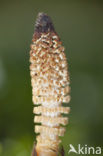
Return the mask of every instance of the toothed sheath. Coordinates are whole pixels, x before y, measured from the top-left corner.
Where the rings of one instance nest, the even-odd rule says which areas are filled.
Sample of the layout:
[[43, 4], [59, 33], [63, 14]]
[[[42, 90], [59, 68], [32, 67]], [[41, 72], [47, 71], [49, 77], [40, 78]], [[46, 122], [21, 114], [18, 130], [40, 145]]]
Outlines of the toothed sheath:
[[31, 46], [30, 55], [30, 61], [31, 63], [30, 68], [31, 82], [32, 86], [33, 102], [35, 106], [33, 110], [33, 111], [36, 115], [34, 119], [35, 124], [36, 123], [41, 123], [41, 125], [36, 125], [35, 128], [35, 132], [41, 134], [37, 136], [37, 142], [36, 146], [37, 156], [57, 156], [60, 141], [59, 136], [63, 136], [65, 131], [65, 128], [60, 125], [66, 125], [68, 122], [68, 118], [62, 116], [62, 113], [68, 114], [71, 108], [67, 107], [63, 107], [62, 103], [67, 103], [70, 101], [69, 90], [70, 92], [68, 70], [66, 57], [64, 52], [64, 48], [60, 39], [55, 31], [51, 20], [50, 17], [43, 13], [39, 13], [38, 17], [36, 22], [35, 29]]

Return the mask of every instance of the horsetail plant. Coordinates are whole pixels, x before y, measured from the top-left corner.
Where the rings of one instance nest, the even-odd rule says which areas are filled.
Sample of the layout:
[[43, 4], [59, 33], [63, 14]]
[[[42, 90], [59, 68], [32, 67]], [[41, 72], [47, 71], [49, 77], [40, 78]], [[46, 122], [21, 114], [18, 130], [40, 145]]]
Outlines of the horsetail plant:
[[[63, 103], [69, 103], [70, 99], [70, 94], [69, 96], [70, 89], [69, 85], [70, 81], [69, 78], [67, 60], [64, 52], [64, 48], [60, 39], [58, 35], [55, 30], [50, 17], [47, 15], [43, 13], [39, 13], [36, 22], [35, 26], [35, 30], [32, 41], [30, 53], [30, 71], [31, 79], [32, 91], [34, 107], [33, 111], [34, 115], [35, 113], [34, 122], [36, 125], [35, 127], [35, 131], [36, 133], [40, 133], [36, 138], [37, 142], [35, 147], [36, 153], [37, 156], [56, 156], [58, 155], [60, 140], [59, 136], [63, 136], [65, 131], [65, 127], [61, 125], [66, 125], [68, 122], [68, 118], [63, 116], [62, 114], [68, 114], [71, 108], [67, 107], [63, 107]], [[41, 126], [40, 124], [35, 123], [41, 123]]]

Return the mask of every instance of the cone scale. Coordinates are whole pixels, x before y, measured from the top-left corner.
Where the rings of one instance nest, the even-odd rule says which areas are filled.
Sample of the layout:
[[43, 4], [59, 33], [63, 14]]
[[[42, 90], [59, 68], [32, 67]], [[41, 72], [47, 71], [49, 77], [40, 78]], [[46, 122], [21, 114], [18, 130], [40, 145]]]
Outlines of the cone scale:
[[[30, 53], [30, 73], [31, 77], [32, 93], [32, 98], [34, 105], [33, 113], [35, 114], [34, 120], [35, 126], [35, 133], [39, 133], [36, 138], [37, 141], [36, 146], [36, 150], [37, 156], [56, 156], [58, 155], [60, 140], [59, 136], [63, 136], [65, 131], [65, 125], [68, 124], [68, 118], [63, 116], [62, 114], [68, 114], [71, 108], [67, 107], [63, 107], [63, 103], [69, 103], [70, 99], [70, 88], [69, 86], [70, 82], [69, 77], [67, 60], [64, 51], [65, 50], [59, 37], [55, 30], [50, 17], [47, 15], [43, 13], [39, 13], [36, 20], [35, 29], [32, 41]], [[41, 124], [36, 124], [36, 123], [40, 123]]]

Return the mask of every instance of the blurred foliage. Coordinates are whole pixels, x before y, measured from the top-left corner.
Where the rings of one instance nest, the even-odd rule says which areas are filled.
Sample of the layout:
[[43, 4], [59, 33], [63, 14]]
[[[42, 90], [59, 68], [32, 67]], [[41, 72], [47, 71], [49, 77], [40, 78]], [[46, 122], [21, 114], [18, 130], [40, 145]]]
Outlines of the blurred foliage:
[[10, 1], [4, 0], [6, 1], [0, 1], [0, 156], [30, 156], [34, 140], [35, 140], [33, 117], [32, 109], [33, 109], [31, 89], [30, 79], [29, 72], [29, 53], [31, 41], [34, 30], [34, 23], [38, 12], [44, 12], [51, 16], [54, 23], [55, 27], [63, 42], [66, 48], [66, 54], [68, 58], [69, 68], [71, 79], [71, 95], [72, 99], [70, 103], [71, 111], [69, 116], [70, 120], [70, 124], [67, 126], [66, 135], [62, 138], [65, 151], [67, 156], [68, 154], [69, 144], [73, 144], [75, 147], [79, 144], [88, 144], [88, 146], [103, 146], [103, 84], [103, 0], [77, 0], [79, 1], [73, 0], [46, 0], [42, 1], [38, 0], [18, 0]]

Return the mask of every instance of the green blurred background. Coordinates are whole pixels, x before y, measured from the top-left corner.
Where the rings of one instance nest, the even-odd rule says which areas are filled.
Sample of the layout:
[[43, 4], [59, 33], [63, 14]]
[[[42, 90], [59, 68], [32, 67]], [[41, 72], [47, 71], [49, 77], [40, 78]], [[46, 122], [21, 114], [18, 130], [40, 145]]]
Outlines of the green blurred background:
[[[62, 139], [65, 151], [67, 156], [68, 156], [69, 144], [73, 144], [76, 148], [78, 144], [92, 146], [99, 146], [103, 147], [103, 1], [101, 0], [50, 0], [7, 0], [4, 1], [0, 1], [0, 156], [30, 156], [34, 140], [35, 140], [33, 117], [34, 116], [32, 112], [33, 108], [32, 99], [30, 78], [29, 71], [29, 54], [30, 46], [34, 29], [34, 25], [36, 17], [39, 12], [44, 12], [51, 16], [56, 30], [60, 36], [66, 49], [66, 54], [68, 58], [70, 75], [71, 77], [71, 95], [72, 99], [70, 103], [71, 111], [69, 116], [70, 122], [67, 128], [65, 135]], [[72, 152], [70, 155], [73, 156]]]

